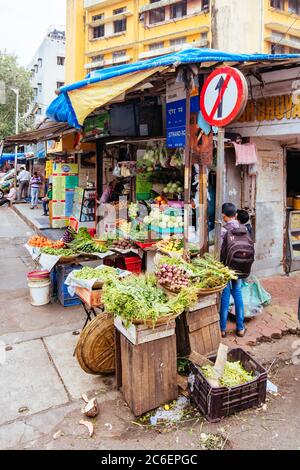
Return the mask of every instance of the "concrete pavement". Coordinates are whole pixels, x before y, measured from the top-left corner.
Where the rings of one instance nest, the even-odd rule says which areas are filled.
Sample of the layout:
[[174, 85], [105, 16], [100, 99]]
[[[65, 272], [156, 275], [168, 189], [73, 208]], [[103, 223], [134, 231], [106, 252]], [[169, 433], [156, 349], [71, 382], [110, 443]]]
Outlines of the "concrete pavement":
[[[61, 419], [71, 410], [80, 407], [78, 400], [83, 393], [103, 393], [105, 386], [101, 377], [90, 376], [82, 372], [73, 354], [78, 337], [77, 333], [82, 327], [85, 318], [82, 307], [64, 308], [57, 303], [37, 308], [30, 305], [26, 273], [36, 268], [23, 245], [33, 235], [33, 231], [10, 208], [0, 208], [0, 253], [1, 259], [0, 282], [0, 381], [1, 385], [0, 404], [0, 449], [21, 446], [32, 438], [40, 437], [44, 431], [34, 431], [30, 422], [45, 413], [47, 424], [46, 429], [51, 432], [51, 423], [56, 424], [56, 415]], [[44, 429], [46, 423], [40, 417]]]

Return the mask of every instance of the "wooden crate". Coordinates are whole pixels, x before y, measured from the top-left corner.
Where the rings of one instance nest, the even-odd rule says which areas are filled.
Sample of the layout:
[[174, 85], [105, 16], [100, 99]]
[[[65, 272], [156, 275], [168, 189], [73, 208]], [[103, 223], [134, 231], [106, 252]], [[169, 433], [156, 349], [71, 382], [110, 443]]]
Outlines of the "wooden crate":
[[205, 356], [215, 353], [218, 349], [221, 341], [220, 320], [217, 304], [209, 307], [192, 312], [187, 314], [187, 323], [189, 335], [190, 346], [190, 350]]
[[[187, 357], [193, 351], [204, 356], [206, 356], [217, 352], [221, 339], [221, 335], [219, 323], [220, 322], [217, 304], [217, 296], [210, 296], [204, 298], [191, 309], [191, 311], [184, 313], [176, 319], [177, 353], [179, 357]], [[198, 310], [194, 308], [198, 306]]]
[[116, 317], [114, 322], [115, 326], [119, 332], [123, 334], [131, 343], [135, 345], [142, 344], [175, 335], [175, 320], [169, 322], [169, 323], [157, 326], [155, 328], [151, 328], [143, 324], [141, 325], [136, 325], [132, 324], [127, 328], [124, 322], [121, 317]]
[[86, 304], [90, 307], [98, 307], [102, 305], [102, 290], [91, 290], [84, 288], [76, 287], [75, 291], [78, 297]]
[[174, 335], [142, 344], [134, 345], [123, 335], [116, 331], [116, 352], [117, 378], [118, 388], [121, 388], [125, 400], [136, 417], [157, 408], [162, 405], [178, 398], [177, 373], [176, 336]]

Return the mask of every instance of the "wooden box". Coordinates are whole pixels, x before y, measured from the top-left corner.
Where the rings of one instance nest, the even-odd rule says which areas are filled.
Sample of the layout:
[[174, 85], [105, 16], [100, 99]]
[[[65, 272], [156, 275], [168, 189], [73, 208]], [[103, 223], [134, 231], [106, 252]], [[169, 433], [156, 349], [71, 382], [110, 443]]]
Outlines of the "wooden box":
[[208, 297], [204, 298], [196, 305], [197, 309], [196, 311], [194, 306], [189, 312], [183, 314], [177, 318], [176, 323], [177, 353], [179, 357], [185, 357], [193, 352], [206, 356], [217, 352], [221, 341], [220, 320], [217, 304], [216, 305], [217, 297], [213, 296]]
[[77, 286], [75, 291], [78, 297], [86, 304], [90, 307], [98, 307], [102, 305], [102, 290], [91, 290], [84, 288], [78, 287]]
[[116, 360], [118, 388], [121, 388], [125, 400], [136, 417], [154, 409], [178, 398], [177, 371], [176, 336], [174, 335], [153, 341], [137, 345], [133, 345], [125, 336], [116, 330], [116, 347], [117, 355]]
[[209, 307], [192, 312], [187, 314], [187, 323], [189, 334], [189, 338], [191, 351], [193, 351], [205, 356], [215, 353], [218, 349], [221, 341], [220, 322], [219, 311], [218, 313], [217, 304]]
[[123, 334], [131, 343], [135, 345], [142, 344], [171, 336], [175, 334], [175, 319], [167, 324], [156, 326], [155, 328], [151, 328], [143, 324], [137, 325], [132, 324], [127, 328], [125, 324], [121, 317], [117, 317], [114, 322], [115, 326], [119, 332]]

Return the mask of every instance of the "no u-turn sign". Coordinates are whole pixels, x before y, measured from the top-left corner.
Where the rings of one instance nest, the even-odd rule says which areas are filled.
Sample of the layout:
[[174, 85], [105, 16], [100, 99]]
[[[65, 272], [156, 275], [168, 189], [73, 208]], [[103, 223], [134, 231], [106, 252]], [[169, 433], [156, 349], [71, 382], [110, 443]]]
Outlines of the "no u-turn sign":
[[209, 76], [204, 84], [201, 94], [200, 101], [200, 105], [203, 116], [206, 121], [213, 126], [221, 127], [225, 127], [237, 118], [244, 110], [248, 100], [248, 86], [244, 75], [236, 69], [229, 67], [223, 67], [218, 69], [217, 69]]

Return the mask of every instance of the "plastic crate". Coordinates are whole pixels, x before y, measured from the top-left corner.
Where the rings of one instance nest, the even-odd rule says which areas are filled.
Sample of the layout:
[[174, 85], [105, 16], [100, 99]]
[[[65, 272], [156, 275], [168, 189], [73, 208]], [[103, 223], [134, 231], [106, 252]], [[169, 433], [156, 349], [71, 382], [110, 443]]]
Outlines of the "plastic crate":
[[78, 305], [82, 304], [80, 298], [76, 295], [72, 297], [68, 291], [68, 286], [65, 285], [65, 282], [68, 276], [73, 270], [77, 270], [82, 269], [82, 265], [58, 265], [56, 269], [57, 285], [57, 297], [60, 303], [65, 307], [69, 307]]
[[142, 260], [137, 256], [133, 257], [121, 257], [116, 259], [115, 266], [116, 267], [120, 269], [123, 269], [136, 274], [141, 274], [142, 270]]
[[[241, 349], [233, 349], [228, 355], [228, 360], [232, 362], [240, 361], [245, 369], [249, 372], [254, 373], [255, 378], [252, 382], [238, 386], [229, 389], [225, 387], [213, 388], [211, 386], [201, 371], [201, 369], [193, 364], [190, 365], [191, 373], [189, 379], [189, 386], [192, 399], [209, 422], [217, 422], [225, 417], [230, 415], [264, 403], [266, 399], [267, 381], [267, 371], [251, 357], [248, 353]], [[213, 362], [216, 357], [212, 358]]]

